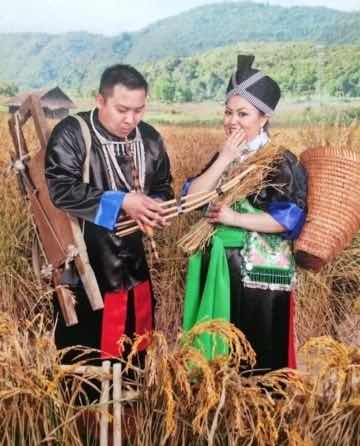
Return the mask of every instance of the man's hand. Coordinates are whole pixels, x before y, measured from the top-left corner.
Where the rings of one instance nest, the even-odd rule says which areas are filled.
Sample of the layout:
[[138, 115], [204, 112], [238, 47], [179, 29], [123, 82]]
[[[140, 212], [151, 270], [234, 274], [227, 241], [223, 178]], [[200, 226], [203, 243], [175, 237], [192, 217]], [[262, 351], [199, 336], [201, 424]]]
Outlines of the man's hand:
[[213, 224], [220, 223], [227, 226], [238, 226], [237, 221], [237, 212], [225, 205], [216, 204], [212, 204], [209, 208], [206, 214], [209, 222]]
[[125, 213], [137, 222], [141, 230], [145, 231], [145, 226], [156, 227], [163, 227], [169, 224], [164, 217], [164, 211], [157, 200], [148, 197], [142, 193], [134, 192], [130, 192], [125, 195], [122, 207]]

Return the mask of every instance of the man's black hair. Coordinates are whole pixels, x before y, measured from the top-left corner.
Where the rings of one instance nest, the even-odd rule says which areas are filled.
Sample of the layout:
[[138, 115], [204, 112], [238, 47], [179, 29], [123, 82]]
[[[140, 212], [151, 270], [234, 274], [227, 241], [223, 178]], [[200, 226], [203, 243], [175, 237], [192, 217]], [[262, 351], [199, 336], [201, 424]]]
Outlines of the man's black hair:
[[114, 86], [120, 84], [131, 90], [144, 89], [147, 95], [148, 89], [148, 84], [142, 74], [133, 67], [129, 65], [123, 64], [116, 64], [105, 69], [101, 77], [99, 89], [99, 93], [104, 97], [111, 96]]

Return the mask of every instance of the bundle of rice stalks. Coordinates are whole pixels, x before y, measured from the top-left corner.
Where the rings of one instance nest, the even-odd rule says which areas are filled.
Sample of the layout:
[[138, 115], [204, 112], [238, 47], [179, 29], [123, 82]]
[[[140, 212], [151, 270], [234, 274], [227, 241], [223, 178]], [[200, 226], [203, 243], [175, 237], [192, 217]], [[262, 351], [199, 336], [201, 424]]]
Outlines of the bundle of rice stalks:
[[[257, 194], [267, 185], [266, 178], [275, 170], [283, 152], [284, 148], [271, 144], [262, 150], [257, 152], [239, 165], [237, 169], [231, 174], [231, 179], [244, 172], [249, 172], [242, 179], [240, 183], [228, 192], [213, 201], [219, 203], [229, 206], [251, 194]], [[206, 246], [216, 229], [205, 218], [201, 218], [177, 244], [189, 255], [198, 249], [202, 249]], [[280, 188], [282, 185], [276, 185]]]

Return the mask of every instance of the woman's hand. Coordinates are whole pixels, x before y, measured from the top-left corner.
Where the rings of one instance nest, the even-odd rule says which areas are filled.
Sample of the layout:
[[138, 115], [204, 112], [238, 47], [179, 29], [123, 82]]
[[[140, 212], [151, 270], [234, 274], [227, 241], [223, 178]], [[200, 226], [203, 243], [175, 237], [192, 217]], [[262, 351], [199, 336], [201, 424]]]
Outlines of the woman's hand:
[[206, 215], [208, 219], [209, 223], [215, 224], [218, 223], [229, 226], [237, 226], [237, 219], [238, 213], [233, 210], [229, 207], [225, 205], [217, 204], [210, 205]]
[[243, 145], [246, 141], [246, 136], [244, 131], [240, 129], [233, 131], [227, 139], [219, 155], [224, 158], [229, 163], [240, 156], [241, 152], [243, 148]]

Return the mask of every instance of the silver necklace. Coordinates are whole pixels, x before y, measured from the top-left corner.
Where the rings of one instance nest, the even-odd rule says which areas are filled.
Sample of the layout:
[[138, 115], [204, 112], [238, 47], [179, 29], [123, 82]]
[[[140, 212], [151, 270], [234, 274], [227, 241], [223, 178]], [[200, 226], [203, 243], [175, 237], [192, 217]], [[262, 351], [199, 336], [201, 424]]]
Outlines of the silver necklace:
[[112, 190], [117, 190], [114, 172], [115, 171], [130, 193], [133, 189], [126, 179], [117, 160], [116, 156], [132, 156], [136, 168], [138, 169], [140, 186], [141, 190], [144, 191], [145, 179], [146, 172], [145, 171], [145, 155], [144, 146], [141, 134], [138, 128], [136, 126], [136, 134], [134, 139], [130, 141], [126, 141], [122, 142], [109, 140], [102, 135], [100, 133], [96, 128], [94, 122], [94, 115], [95, 109], [92, 109], [90, 116], [90, 121], [94, 132], [101, 144], [103, 151], [110, 179], [111, 187]]

